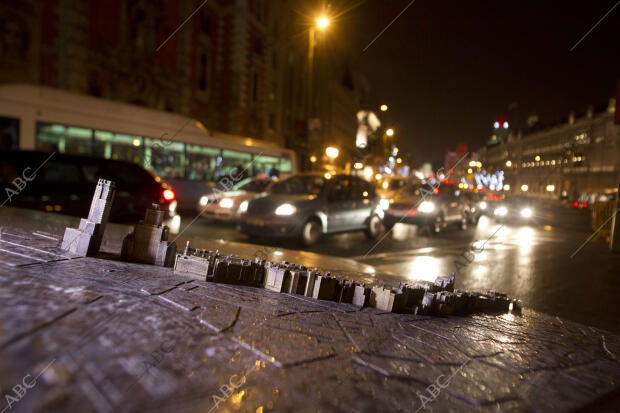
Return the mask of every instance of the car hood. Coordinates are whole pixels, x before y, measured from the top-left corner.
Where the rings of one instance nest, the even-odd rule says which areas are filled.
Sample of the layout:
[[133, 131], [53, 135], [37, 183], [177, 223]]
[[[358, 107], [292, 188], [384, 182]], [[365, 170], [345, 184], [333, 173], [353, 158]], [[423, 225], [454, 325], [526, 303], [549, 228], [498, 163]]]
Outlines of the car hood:
[[224, 198], [237, 198], [241, 197], [254, 195], [256, 193], [248, 192], [243, 190], [239, 190], [237, 191], [230, 191], [213, 193], [206, 195], [209, 200], [211, 201], [216, 200], [220, 200]]
[[305, 205], [316, 202], [318, 196], [309, 194], [298, 195], [284, 194], [264, 194], [266, 195], [256, 197], [252, 199], [248, 207], [248, 213], [265, 213], [272, 212], [279, 206], [286, 203], [294, 205], [298, 207], [302, 207]]

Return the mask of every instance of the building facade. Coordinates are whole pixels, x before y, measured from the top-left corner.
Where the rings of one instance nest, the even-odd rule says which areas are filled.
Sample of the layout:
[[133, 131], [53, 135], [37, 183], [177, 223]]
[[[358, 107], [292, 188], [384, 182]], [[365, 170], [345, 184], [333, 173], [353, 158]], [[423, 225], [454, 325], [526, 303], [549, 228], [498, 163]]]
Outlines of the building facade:
[[611, 192], [617, 189], [620, 182], [620, 126], [614, 122], [615, 100], [611, 99], [607, 108], [598, 112], [590, 110], [582, 116], [577, 117], [571, 114], [567, 122], [526, 134], [491, 147], [483, 148], [480, 152], [484, 166], [490, 171], [504, 171], [505, 184], [510, 186], [512, 193], [527, 193], [543, 197], [576, 199], [582, 194]]
[[[326, 61], [324, 51], [329, 42], [319, 41], [315, 60], [309, 62], [308, 29], [315, 22], [308, 20], [308, 3], [299, 0], [108, 0], [7, 0], [0, 3], [0, 83], [22, 83], [43, 85], [189, 116], [201, 121], [207, 129], [235, 135], [267, 140], [298, 151], [302, 166], [310, 153], [318, 151], [332, 135], [340, 142], [342, 133], [349, 134], [352, 143], [355, 138], [355, 114], [358, 108], [357, 98], [350, 91], [337, 86], [342, 74], [342, 62]], [[307, 87], [311, 69], [315, 76], [314, 95], [320, 102], [321, 112], [316, 114], [322, 126], [317, 139], [310, 139]]]

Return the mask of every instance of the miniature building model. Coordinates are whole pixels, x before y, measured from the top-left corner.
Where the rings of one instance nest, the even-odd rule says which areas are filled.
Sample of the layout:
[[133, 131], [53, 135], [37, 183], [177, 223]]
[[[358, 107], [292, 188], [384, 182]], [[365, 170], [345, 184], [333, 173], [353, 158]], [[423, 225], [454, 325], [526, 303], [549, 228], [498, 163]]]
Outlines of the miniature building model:
[[109, 215], [115, 192], [116, 187], [114, 182], [99, 178], [91, 204], [89, 214], [87, 219], [81, 219], [80, 224], [78, 229], [72, 228], [66, 228], [61, 246], [62, 249], [71, 253], [83, 256], [93, 256], [97, 254], [100, 248], [105, 228]]
[[176, 243], [168, 244], [168, 238], [169, 228], [162, 225], [164, 213], [159, 204], [152, 204], [152, 206], [146, 210], [145, 219], [136, 225], [133, 233], [127, 235], [123, 241], [121, 253], [121, 258], [132, 261], [156, 265], [173, 267], [176, 253]]
[[188, 244], [183, 253], [176, 256], [175, 272], [196, 278], [223, 283], [265, 288], [272, 291], [309, 297], [320, 300], [325, 300], [351, 304], [361, 307], [373, 307], [387, 312], [440, 316], [449, 316], [453, 314], [520, 312], [522, 307], [521, 302], [517, 300], [511, 300], [504, 294], [489, 291], [485, 293], [471, 293], [454, 289], [455, 277], [454, 273], [445, 277], [436, 277], [435, 281], [410, 285], [402, 283], [396, 288], [377, 285], [372, 287], [358, 284], [352, 281], [332, 276], [329, 272], [324, 273], [316, 269], [308, 269], [302, 265], [284, 262], [278, 263], [263, 260], [258, 257], [252, 260], [234, 256], [220, 256], [219, 252], [191, 249]]

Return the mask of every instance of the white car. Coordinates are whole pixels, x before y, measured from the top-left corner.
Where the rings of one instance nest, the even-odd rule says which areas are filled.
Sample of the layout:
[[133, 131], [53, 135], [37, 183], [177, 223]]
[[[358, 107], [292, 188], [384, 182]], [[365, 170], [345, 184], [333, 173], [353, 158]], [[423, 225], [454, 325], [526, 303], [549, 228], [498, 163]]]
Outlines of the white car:
[[201, 197], [197, 205], [197, 210], [202, 217], [223, 221], [235, 221], [237, 218], [237, 212], [240, 204], [245, 201], [261, 193], [268, 191], [273, 181], [269, 179], [246, 178], [231, 187], [230, 190], [220, 189], [217, 185], [212, 194], [207, 194]]

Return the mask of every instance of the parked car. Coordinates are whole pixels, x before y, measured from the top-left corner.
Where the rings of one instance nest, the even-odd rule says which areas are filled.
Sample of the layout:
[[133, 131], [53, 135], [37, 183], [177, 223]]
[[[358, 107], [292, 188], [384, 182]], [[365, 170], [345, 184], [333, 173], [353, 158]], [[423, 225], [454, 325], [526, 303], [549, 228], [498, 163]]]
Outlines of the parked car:
[[243, 233], [253, 236], [259, 236], [285, 238], [296, 238], [304, 245], [308, 246], [316, 243], [323, 234], [363, 231], [369, 239], [377, 238], [382, 231], [383, 212], [379, 206], [379, 200], [372, 185], [362, 179], [352, 176], [309, 173], [296, 175], [274, 184], [269, 194], [261, 194], [240, 204], [238, 229]]
[[[166, 212], [166, 219], [176, 215], [177, 204], [175, 191], [159, 178], [137, 165], [132, 163], [85, 156], [35, 151], [2, 151], [0, 155], [0, 191], [4, 197], [5, 206], [21, 207], [49, 212], [54, 212], [83, 217], [87, 217], [98, 178], [108, 179], [115, 182], [116, 190], [109, 219], [116, 222], [133, 222], [144, 217], [145, 209], [152, 204], [160, 204]], [[20, 191], [15, 193], [20, 179], [25, 182]], [[31, 179], [26, 182], [25, 177]]]
[[201, 197], [197, 206], [197, 212], [206, 218], [211, 218], [223, 221], [232, 221], [237, 218], [239, 206], [243, 201], [250, 199], [260, 193], [267, 192], [274, 180], [268, 179], [246, 178], [235, 184], [228, 190], [220, 190], [217, 185], [214, 191]]
[[515, 222], [534, 222], [536, 217], [535, 214], [535, 210], [532, 202], [527, 197], [513, 196], [511, 197], [507, 197], [496, 205], [493, 213], [496, 220], [502, 222], [510, 221]]
[[376, 192], [380, 198], [389, 198], [393, 196], [397, 191], [409, 182], [408, 178], [400, 176], [385, 176], [377, 183], [377, 187]]
[[381, 201], [385, 212], [384, 225], [387, 230], [391, 229], [398, 222], [417, 225], [418, 227], [427, 228], [431, 234], [437, 234], [450, 223], [456, 223], [462, 231], [467, 228], [468, 220], [467, 207], [463, 200], [456, 195], [454, 187], [447, 184], [433, 185], [418, 183], [410, 183], [397, 192], [391, 199]]

